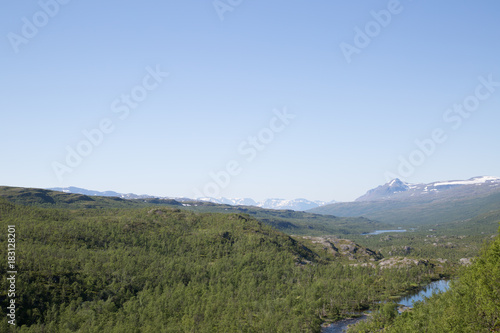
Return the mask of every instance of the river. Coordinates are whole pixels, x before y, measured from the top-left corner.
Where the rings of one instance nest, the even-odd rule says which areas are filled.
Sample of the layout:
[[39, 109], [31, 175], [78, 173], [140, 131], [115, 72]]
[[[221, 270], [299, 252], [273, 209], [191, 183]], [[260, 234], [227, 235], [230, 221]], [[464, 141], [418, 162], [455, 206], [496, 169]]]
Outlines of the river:
[[449, 289], [449, 281], [443, 280], [438, 280], [440, 281], [435, 281], [426, 286], [426, 287], [415, 294], [406, 296], [402, 298], [397, 303], [407, 307], [413, 307], [413, 303], [424, 300], [424, 297], [430, 297], [433, 293], [437, 293], [445, 291]]
[[[437, 293], [442, 292], [448, 290], [449, 286], [449, 281], [442, 280], [432, 282], [422, 289], [412, 295], [405, 296], [398, 300], [398, 304], [411, 308], [415, 302], [424, 300], [424, 297], [430, 297], [433, 293]], [[334, 323], [327, 327], [324, 327], [321, 332], [324, 333], [339, 333], [346, 332], [348, 326], [369, 318], [366, 314], [359, 313], [363, 315], [357, 318], [347, 319], [338, 321]]]

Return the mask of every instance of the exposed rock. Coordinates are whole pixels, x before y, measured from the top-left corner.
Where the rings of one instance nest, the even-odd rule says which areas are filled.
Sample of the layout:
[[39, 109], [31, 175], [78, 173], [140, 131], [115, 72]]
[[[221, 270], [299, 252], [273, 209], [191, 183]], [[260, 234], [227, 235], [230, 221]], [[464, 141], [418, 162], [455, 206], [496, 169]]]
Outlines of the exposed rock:
[[309, 240], [314, 244], [318, 244], [322, 245], [324, 250], [335, 256], [344, 257], [348, 258], [350, 260], [366, 259], [370, 259], [377, 260], [382, 258], [382, 256], [371, 250], [367, 248], [362, 247], [354, 242], [350, 240], [346, 239], [340, 239], [333, 236], [325, 237], [321, 237], [303, 236], [303, 238]]
[[460, 260], [459, 258], [459, 262], [461, 265], [465, 265], [467, 266], [471, 264], [472, 263], [472, 259], [470, 258], [461, 258]]
[[148, 211], [148, 214], [152, 214], [153, 213], [157, 215], [163, 215], [164, 213], [164, 212], [158, 209], [152, 209]]
[[428, 261], [430, 260], [418, 259], [412, 259], [405, 257], [404, 258], [400, 257], [394, 257], [390, 258], [384, 259], [379, 262], [379, 267], [382, 268], [400, 268], [412, 266], [418, 266], [423, 265], [427, 266], [429, 265], [433, 266], [434, 265]]

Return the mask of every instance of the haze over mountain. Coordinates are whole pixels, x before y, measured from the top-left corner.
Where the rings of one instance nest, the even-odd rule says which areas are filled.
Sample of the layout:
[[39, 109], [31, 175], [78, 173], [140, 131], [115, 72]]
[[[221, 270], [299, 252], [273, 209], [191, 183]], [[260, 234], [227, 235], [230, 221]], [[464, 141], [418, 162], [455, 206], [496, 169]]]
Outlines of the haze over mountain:
[[129, 193], [125, 194], [112, 191], [99, 191], [89, 190], [82, 188], [70, 186], [71, 187], [65, 187], [49, 188], [49, 190], [58, 191], [66, 193], [82, 194], [92, 196], [106, 196], [117, 197], [125, 199], [144, 199], [149, 198], [172, 199], [179, 201], [187, 201], [196, 200], [234, 206], [254, 206], [267, 209], [292, 210], [297, 211], [303, 211], [319, 207], [325, 205], [335, 203], [336, 201], [327, 202], [323, 201], [312, 201], [301, 198], [291, 200], [274, 198], [261, 201], [256, 201], [250, 198], [210, 198], [210, 197], [191, 199], [187, 198], [161, 197], [144, 194], [140, 195]]

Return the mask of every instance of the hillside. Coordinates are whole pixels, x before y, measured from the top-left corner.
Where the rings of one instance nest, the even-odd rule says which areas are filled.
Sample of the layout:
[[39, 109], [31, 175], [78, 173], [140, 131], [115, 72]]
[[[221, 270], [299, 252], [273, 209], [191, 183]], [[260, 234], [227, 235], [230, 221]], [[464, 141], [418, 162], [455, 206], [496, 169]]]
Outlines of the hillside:
[[184, 198], [162, 197], [144, 194], [140, 195], [132, 193], [120, 193], [113, 191], [101, 191], [89, 190], [82, 188], [71, 186], [69, 187], [63, 187], [49, 188], [48, 190], [77, 194], [82, 194], [90, 196], [112, 196], [127, 199], [146, 199], [150, 198], [165, 199], [173, 199], [181, 202], [188, 201], [195, 201], [210, 202], [218, 204], [237, 206], [253, 206], [267, 209], [288, 210], [303, 211], [325, 205], [330, 203], [334, 203], [335, 201], [326, 202], [317, 200], [313, 201], [302, 198], [293, 199], [291, 200], [275, 198], [260, 201], [256, 201], [250, 198], [229, 198], [221, 197], [217, 198], [207, 197], [202, 197], [194, 199]]
[[[70, 209], [89, 208], [131, 208], [144, 207], [148, 200], [153, 200], [154, 204], [159, 204], [160, 201], [152, 199], [136, 200], [126, 200], [121, 198], [108, 196], [98, 197], [80, 194], [66, 193], [42, 189], [14, 187], [0, 186], [0, 197], [4, 198], [10, 202], [23, 205], [27, 205], [50, 208], [66, 208]], [[174, 200], [163, 200], [162, 203], [165, 204], [177, 206], [182, 204]]]
[[[418, 266], [406, 267], [404, 277], [396, 270], [352, 266], [353, 259], [344, 257], [352, 243], [331, 241], [344, 252], [334, 256], [313, 250], [300, 241], [292, 238], [246, 215], [237, 214], [199, 213], [161, 206], [130, 209], [53, 209], [16, 205], [0, 198], [0, 227], [7, 231], [7, 225], [14, 225], [16, 234], [16, 269], [19, 273], [16, 280], [16, 323], [25, 332], [55, 332], [70, 331], [93, 332], [172, 332], [186, 331], [207, 332], [253, 332], [258, 331], [319, 332], [322, 322], [337, 319], [353, 311], [369, 307], [384, 298], [422, 283], [435, 276], [433, 267]], [[2, 279], [0, 290], [0, 314], [6, 319], [8, 280]], [[355, 245], [356, 250], [370, 255], [371, 251]], [[7, 247], [1, 247], [0, 255], [6, 259]], [[2, 233], [0, 239], [5, 245], [7, 234]], [[4, 321], [0, 332], [9, 331]], [[5, 276], [7, 266], [1, 265], [1, 273]]]
[[33, 189], [1, 186], [0, 191], [0, 196], [13, 203], [48, 208], [78, 209], [83, 208], [91, 209], [96, 208], [100, 209], [113, 208], [144, 208], [159, 205], [198, 212], [230, 213], [249, 214], [262, 222], [282, 231], [292, 234], [337, 234], [341, 235], [362, 233], [386, 227], [386, 225], [363, 218], [346, 218], [286, 210], [277, 210], [246, 206], [237, 206], [217, 204], [208, 202], [190, 201], [179, 202], [172, 199], [147, 198], [139, 199], [125, 199], [107, 196], [93, 196], [40, 189]]
[[[360, 200], [354, 202], [338, 203], [308, 210], [312, 213], [333, 215], [346, 217], [355, 216], [362, 216], [374, 220], [399, 226], [406, 226], [433, 225], [466, 220], [497, 210], [500, 205], [500, 189], [495, 181], [478, 184], [442, 185], [450, 183], [442, 182], [436, 186], [447, 186], [447, 190], [437, 191], [423, 191], [427, 186], [420, 187], [421, 191], [418, 196], [414, 191], [413, 196], [407, 192], [401, 191], [401, 183], [388, 192], [392, 182], [382, 189], [378, 188], [368, 193], [371, 198], [378, 192], [377, 196], [386, 193], [385, 198], [374, 201], [367, 201], [365, 196]], [[392, 195], [387, 195], [390, 191], [394, 191]], [[429, 193], [428, 195], [421, 193]]]
[[239, 206], [223, 205], [206, 202], [184, 202], [184, 209], [200, 212], [207, 212], [230, 213], [248, 214], [258, 220], [284, 232], [291, 234], [304, 234], [313, 235], [336, 234], [343, 235], [360, 234], [369, 230], [369, 231], [391, 227], [390, 225], [370, 220], [366, 218], [350, 217], [339, 217], [331, 215], [316, 214], [308, 212], [304, 212], [288, 210], [282, 210], [266, 209], [249, 206]]
[[500, 178], [489, 176], [483, 176], [479, 177], [474, 177], [467, 180], [460, 180], [440, 181], [424, 184], [415, 184], [404, 182], [398, 179], [395, 179], [385, 184], [370, 190], [364, 195], [356, 199], [356, 201], [376, 201], [385, 200], [408, 201], [412, 201], [445, 200], [484, 195], [500, 191]]

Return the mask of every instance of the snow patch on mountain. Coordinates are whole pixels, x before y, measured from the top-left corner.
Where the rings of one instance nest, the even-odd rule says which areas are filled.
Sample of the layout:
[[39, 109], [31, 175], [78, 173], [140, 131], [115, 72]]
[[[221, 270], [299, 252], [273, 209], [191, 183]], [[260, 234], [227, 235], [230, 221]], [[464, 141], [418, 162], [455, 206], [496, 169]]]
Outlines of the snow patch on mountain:
[[427, 196], [444, 194], [456, 196], [464, 195], [472, 191], [491, 191], [491, 189], [500, 185], [500, 178], [489, 176], [481, 176], [463, 180], [441, 181], [425, 184], [412, 184], [404, 182], [398, 179], [394, 179], [387, 183], [370, 190], [364, 195], [355, 200], [358, 201], [396, 200], [399, 200], [409, 197], [415, 198], [423, 195]]
[[474, 185], [488, 183], [493, 183], [500, 182], [500, 178], [496, 177], [488, 176], [484, 176], [480, 177], [475, 177], [468, 180], [451, 181], [434, 183], [433, 185], [435, 186], [439, 186], [468, 185]]
[[254, 206], [269, 209], [271, 209], [303, 211], [328, 204], [335, 203], [336, 201], [327, 202], [323, 201], [312, 201], [302, 198], [290, 200], [273, 198], [258, 202], [250, 198], [210, 198], [210, 197], [191, 199], [185, 198], [152, 196], [147, 194], [139, 195], [131, 193], [125, 194], [112, 191], [104, 191], [104, 192], [89, 190], [73, 186], [62, 188], [49, 188], [49, 190], [57, 191], [67, 193], [81, 194], [91, 196], [107, 196], [118, 197], [124, 199], [146, 199], [150, 198], [167, 199], [174, 199], [181, 202], [190, 201], [201, 201], [234, 206]]
[[202, 201], [216, 203], [220, 204], [235, 205], [254, 206], [267, 209], [288, 210], [303, 211], [321, 206], [328, 204], [335, 203], [336, 201], [329, 202], [321, 201], [312, 201], [302, 198], [289, 200], [287, 199], [272, 198], [257, 202], [252, 199], [248, 198], [241, 199], [237, 198], [214, 198], [207, 197], [203, 198], [197, 198], [197, 200]]

